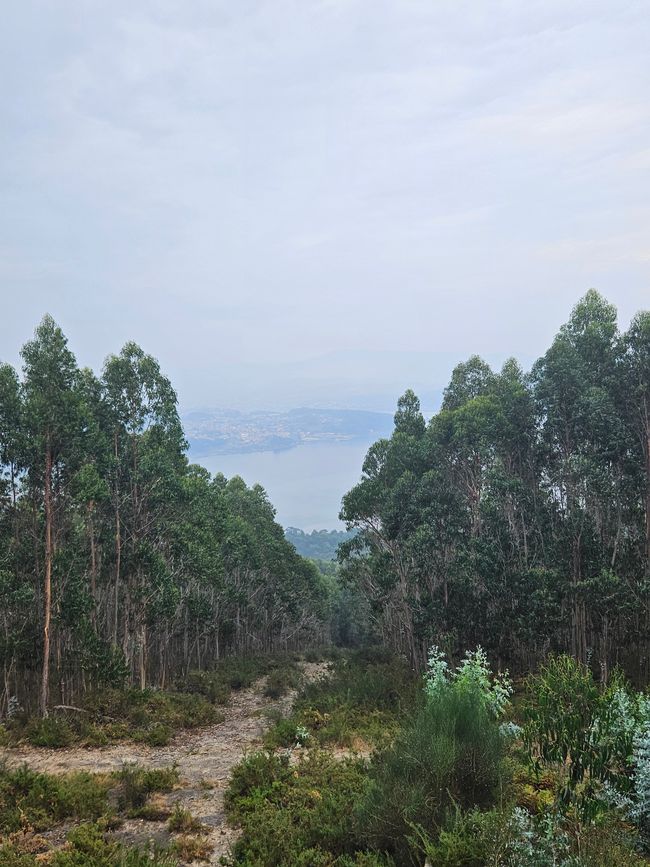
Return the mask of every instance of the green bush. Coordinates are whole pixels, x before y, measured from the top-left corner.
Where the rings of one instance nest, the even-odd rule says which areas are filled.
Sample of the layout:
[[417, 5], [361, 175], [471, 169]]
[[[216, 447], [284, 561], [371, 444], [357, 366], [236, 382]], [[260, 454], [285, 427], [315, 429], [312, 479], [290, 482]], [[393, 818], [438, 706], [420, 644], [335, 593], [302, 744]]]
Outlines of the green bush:
[[120, 771], [115, 772], [114, 776], [121, 783], [121, 790], [119, 798], [120, 809], [135, 810], [141, 809], [145, 804], [149, 795], [155, 792], [167, 792], [172, 790], [179, 780], [179, 774], [176, 767], [162, 768], [144, 768], [135, 764], [125, 764]]
[[264, 689], [264, 695], [275, 700], [285, 695], [290, 688], [295, 688], [298, 684], [299, 678], [297, 670], [291, 667], [283, 667], [272, 670], [269, 674]]
[[[414, 827], [409, 839], [415, 858], [420, 857], [436, 867], [485, 867], [485, 865], [499, 865], [499, 867], [523, 867], [523, 863], [512, 860], [509, 856], [508, 849], [514, 838], [510, 811], [500, 810], [479, 811], [475, 810], [464, 812], [457, 808], [449, 813], [444, 827], [432, 836], [419, 826]], [[545, 863], [540, 861], [539, 867], [543, 867]]]
[[45, 718], [36, 718], [29, 721], [26, 730], [26, 737], [32, 745], [47, 748], [61, 748], [69, 746], [75, 738], [74, 732], [66, 717], [52, 716]]
[[361, 864], [365, 862], [352, 860], [344, 861], [335, 860], [346, 854], [351, 860], [361, 848], [353, 807], [365, 788], [366, 768], [363, 762], [350, 760], [337, 760], [325, 753], [312, 751], [291, 766], [287, 757], [264, 753], [251, 755], [235, 768], [226, 795], [225, 804], [230, 818], [241, 825], [243, 833], [235, 847], [234, 856], [235, 863], [256, 867], [294, 867], [298, 865]]
[[288, 748], [295, 745], [297, 740], [297, 733], [298, 723], [293, 719], [281, 719], [265, 734], [264, 741], [264, 745], [269, 749], [274, 749], [280, 747]]
[[168, 826], [168, 830], [173, 833], [189, 834], [194, 833], [199, 833], [205, 830], [205, 826], [186, 809], [182, 808], [179, 804], [176, 804], [169, 819]]
[[224, 675], [221, 671], [191, 671], [183, 681], [184, 682], [178, 684], [179, 691], [198, 694], [204, 696], [212, 703], [226, 705], [230, 696], [231, 688]]
[[424, 681], [424, 693], [415, 711], [389, 747], [376, 755], [370, 769], [370, 784], [359, 809], [359, 818], [372, 849], [392, 853], [400, 864], [419, 863], [419, 856], [413, 852], [412, 830], [419, 825], [436, 835], [442, 832], [453, 810], [491, 807], [499, 796], [505, 775], [505, 740], [501, 732], [499, 718], [507, 708], [511, 687], [507, 676], [493, 676], [486, 657], [481, 649], [468, 653], [459, 667], [453, 672], [438, 649], [433, 647]]
[[36, 830], [44, 830], [68, 818], [85, 819], [96, 819], [107, 809], [108, 781], [83, 772], [60, 776], [41, 774], [24, 766], [13, 770], [0, 767], [0, 831], [8, 833], [30, 826]]
[[55, 852], [48, 862], [49, 867], [179, 867], [176, 859], [166, 853], [150, 848], [129, 848], [116, 841], [108, 841], [96, 825], [81, 825], [70, 832], [68, 836], [69, 849]]
[[69, 832], [66, 846], [43, 857], [20, 851], [16, 844], [8, 843], [4, 845], [0, 844], [0, 866], [5, 867], [39, 867], [43, 864], [53, 867], [179, 867], [178, 861], [172, 855], [151, 847], [139, 848], [128, 847], [116, 841], [107, 840], [99, 827], [89, 824], [80, 826]]
[[154, 723], [149, 727], [140, 731], [135, 732], [133, 737], [135, 741], [143, 742], [152, 747], [158, 747], [165, 746], [170, 742], [173, 733], [170, 727], [162, 723]]
[[476, 689], [469, 687], [443, 691], [436, 700], [424, 703], [388, 749], [376, 756], [370, 771], [371, 784], [360, 808], [361, 823], [373, 848], [394, 853], [399, 863], [408, 863], [411, 848], [407, 841], [413, 824], [435, 829], [442, 828], [450, 811], [457, 807], [464, 809], [491, 806], [497, 799], [504, 772], [504, 746], [498, 723], [482, 704]]
[[[348, 747], [385, 744], [394, 736], [399, 721], [414, 704], [417, 687], [417, 679], [404, 662], [387, 653], [373, 650], [340, 657], [325, 677], [304, 686], [297, 697], [291, 719], [294, 728], [300, 726], [306, 728], [314, 743], [322, 745], [333, 743]], [[265, 738], [265, 745], [270, 748], [283, 745], [291, 745], [287, 741], [291, 731], [289, 722], [283, 721], [268, 732]]]
[[574, 805], [579, 809], [583, 818], [594, 818], [608, 807], [601, 796], [603, 791], [617, 792], [619, 797], [633, 795], [634, 782], [632, 772], [634, 761], [635, 740], [650, 722], [650, 704], [645, 695], [636, 693], [627, 686], [617, 673], [606, 686], [596, 683], [590, 670], [570, 657], [562, 656], [550, 659], [537, 675], [529, 678], [527, 685], [527, 700], [523, 709], [525, 717], [524, 738], [532, 764], [539, 771], [544, 766], [554, 768], [563, 781], [558, 788], [558, 807], [565, 810]]

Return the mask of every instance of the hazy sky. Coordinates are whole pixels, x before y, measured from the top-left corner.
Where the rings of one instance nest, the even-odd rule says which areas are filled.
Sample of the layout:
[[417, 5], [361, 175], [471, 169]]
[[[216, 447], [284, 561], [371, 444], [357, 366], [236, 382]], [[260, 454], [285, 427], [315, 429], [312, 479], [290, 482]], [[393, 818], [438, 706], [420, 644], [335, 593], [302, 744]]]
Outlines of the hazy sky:
[[62, 324], [81, 363], [97, 367], [129, 337], [157, 356], [178, 389], [182, 404], [273, 408], [296, 404], [391, 407], [400, 390], [414, 384], [427, 400], [446, 383], [452, 363], [476, 351], [496, 362], [513, 353], [526, 363], [543, 351], [579, 296], [593, 285], [619, 306], [623, 325], [637, 308], [650, 306], [650, 11], [647, 0], [490, 0], [227, 0], [111, 0], [107, 2], [24, 0], [3, 5], [0, 61], [0, 278], [2, 329], [0, 357], [11, 360], [47, 310]]

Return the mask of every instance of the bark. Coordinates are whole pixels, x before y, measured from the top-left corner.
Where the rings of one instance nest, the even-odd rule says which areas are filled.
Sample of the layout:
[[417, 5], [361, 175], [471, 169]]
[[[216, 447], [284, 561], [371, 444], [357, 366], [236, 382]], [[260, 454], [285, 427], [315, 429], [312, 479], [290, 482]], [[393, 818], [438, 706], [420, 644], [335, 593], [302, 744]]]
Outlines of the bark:
[[52, 455], [48, 437], [46, 446], [45, 457], [44, 505], [45, 513], [45, 559], [44, 582], [44, 613], [43, 636], [43, 657], [39, 704], [40, 713], [42, 717], [48, 717], [49, 689], [50, 639], [51, 609], [52, 548], [52, 524], [53, 520], [52, 499]]

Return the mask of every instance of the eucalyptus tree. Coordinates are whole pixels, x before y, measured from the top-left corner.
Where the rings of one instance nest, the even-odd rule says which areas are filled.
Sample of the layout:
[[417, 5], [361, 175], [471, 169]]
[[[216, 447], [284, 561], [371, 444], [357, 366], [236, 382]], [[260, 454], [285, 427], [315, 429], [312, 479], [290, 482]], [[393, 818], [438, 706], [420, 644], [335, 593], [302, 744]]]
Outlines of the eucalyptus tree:
[[112, 484], [115, 526], [115, 566], [113, 640], [117, 644], [121, 602], [122, 606], [122, 647], [128, 666], [137, 668], [140, 685], [145, 686], [147, 659], [147, 607], [156, 584], [146, 579], [156, 573], [161, 578], [166, 568], [160, 558], [161, 527], [178, 494], [178, 483], [185, 461], [183, 454], [185, 443], [177, 409], [177, 398], [169, 380], [161, 372], [158, 362], [133, 342], [128, 342], [118, 355], [109, 356], [105, 364], [102, 378], [112, 426]]
[[623, 363], [625, 376], [625, 392], [629, 422], [634, 435], [635, 451], [641, 457], [642, 475], [642, 494], [644, 518], [644, 549], [646, 576], [650, 577], [650, 312], [645, 311], [637, 314], [633, 319], [623, 339], [624, 351]]
[[31, 489], [42, 500], [44, 519], [42, 602], [43, 610], [43, 642], [39, 708], [43, 716], [48, 716], [50, 666], [53, 562], [57, 542], [55, 521], [57, 502], [64, 494], [77, 458], [76, 452], [82, 428], [79, 410], [78, 387], [79, 373], [73, 353], [69, 350], [65, 336], [50, 316], [45, 316], [37, 328], [33, 339], [24, 346], [21, 352], [24, 364], [25, 463]]
[[510, 358], [498, 374], [476, 355], [454, 369], [440, 409], [423, 431], [416, 396], [409, 392], [400, 398], [393, 437], [379, 441], [367, 452], [361, 481], [343, 499], [342, 519], [360, 535], [341, 547], [342, 573], [368, 596], [384, 637], [421, 667], [429, 643], [444, 645], [451, 653], [480, 642], [502, 661], [531, 667], [551, 650], [571, 650], [578, 659], [594, 658], [606, 679], [611, 664], [624, 661], [631, 672], [641, 674], [638, 662], [649, 656], [650, 616], [647, 593], [650, 545], [650, 315], [638, 314], [623, 339], [617, 329], [616, 310], [593, 289], [577, 304], [550, 347], [528, 375]]

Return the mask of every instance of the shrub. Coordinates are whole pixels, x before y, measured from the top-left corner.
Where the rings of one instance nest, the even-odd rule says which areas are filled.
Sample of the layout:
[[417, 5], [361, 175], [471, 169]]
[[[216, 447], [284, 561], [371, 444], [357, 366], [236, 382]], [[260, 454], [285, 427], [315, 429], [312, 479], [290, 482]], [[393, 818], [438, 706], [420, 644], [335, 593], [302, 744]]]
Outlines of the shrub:
[[206, 830], [200, 821], [193, 816], [189, 810], [183, 808], [178, 804], [176, 804], [169, 819], [168, 826], [169, 831], [173, 833], [180, 833], [184, 834], [197, 833]]
[[99, 817], [107, 808], [108, 781], [83, 772], [60, 776], [41, 774], [24, 766], [14, 770], [0, 769], [0, 831], [12, 832], [28, 826], [40, 831], [68, 818], [91, 819]]
[[224, 676], [220, 671], [191, 671], [184, 680], [183, 682], [178, 684], [178, 689], [184, 692], [198, 694], [203, 696], [213, 703], [220, 704], [226, 704], [229, 698], [231, 689]]
[[289, 689], [297, 686], [298, 682], [298, 672], [293, 668], [283, 668], [274, 669], [268, 676], [264, 691], [264, 696], [274, 699], [278, 699], [287, 693]]
[[198, 837], [183, 835], [176, 839], [172, 845], [172, 851], [178, 855], [184, 862], [192, 862], [197, 861], [208, 862], [214, 847], [207, 837]]
[[416, 691], [416, 678], [404, 662], [387, 653], [371, 651], [369, 655], [373, 661], [368, 661], [361, 652], [340, 658], [325, 677], [303, 687], [294, 705], [291, 723], [284, 721], [266, 734], [265, 745], [272, 748], [280, 745], [289, 746], [293, 741], [292, 727], [304, 726], [310, 734], [310, 741], [322, 745], [334, 743], [349, 747], [362, 747], [368, 744], [378, 745], [390, 740], [396, 731], [397, 723], [414, 703]]
[[52, 716], [51, 717], [34, 719], [28, 723], [26, 731], [27, 738], [31, 744], [38, 747], [53, 748], [62, 748], [70, 745], [76, 737], [68, 721], [64, 717]]
[[264, 744], [267, 748], [272, 749], [279, 747], [290, 747], [296, 744], [298, 724], [294, 719], [281, 719], [267, 732], [264, 738]]
[[171, 728], [163, 723], [155, 723], [148, 729], [143, 732], [142, 740], [150, 746], [153, 747], [157, 747], [166, 746], [169, 742], [171, 740], [172, 734]]
[[469, 654], [457, 672], [450, 673], [442, 657], [434, 652], [425, 681], [425, 695], [419, 706], [390, 747], [376, 756], [370, 770], [370, 785], [359, 809], [360, 822], [373, 849], [392, 853], [399, 863], [408, 863], [413, 856], [413, 844], [409, 837], [414, 826], [441, 830], [452, 810], [491, 806], [497, 799], [504, 776], [505, 743], [500, 731], [498, 716], [505, 708], [505, 701], [501, 697], [508, 688], [507, 680], [492, 678], [483, 653]]
[[[593, 818], [615, 802], [633, 804], [635, 783], [639, 786], [643, 778], [641, 745], [644, 728], [650, 723], [650, 704], [645, 696], [631, 692], [617, 675], [607, 687], [601, 687], [596, 683], [590, 670], [570, 657], [562, 656], [551, 659], [538, 675], [528, 680], [528, 699], [524, 709], [526, 720], [524, 736], [532, 764], [538, 769], [545, 765], [556, 768], [563, 778], [559, 789], [558, 807], [564, 809], [576, 805], [584, 818]], [[636, 799], [643, 800], [642, 783]]]
[[290, 766], [288, 757], [265, 753], [251, 755], [235, 768], [226, 795], [225, 804], [230, 817], [241, 825], [243, 834], [234, 848], [235, 863], [242, 863], [252, 867], [278, 867], [284, 865], [354, 864], [355, 860], [335, 861], [342, 855], [353, 857], [361, 847], [353, 809], [365, 786], [366, 768], [363, 762], [350, 760], [339, 761], [321, 751], [312, 751]]
[[155, 792], [164, 792], [171, 791], [178, 782], [179, 776], [177, 767], [163, 768], [143, 768], [135, 764], [125, 764], [120, 771], [115, 772], [114, 776], [121, 782], [121, 791], [119, 801], [121, 809], [138, 810], [144, 806], [149, 795]]
[[178, 867], [176, 859], [170, 855], [152, 848], [129, 848], [118, 842], [107, 840], [97, 825], [80, 825], [68, 834], [68, 848], [55, 852], [47, 862], [48, 867]]

